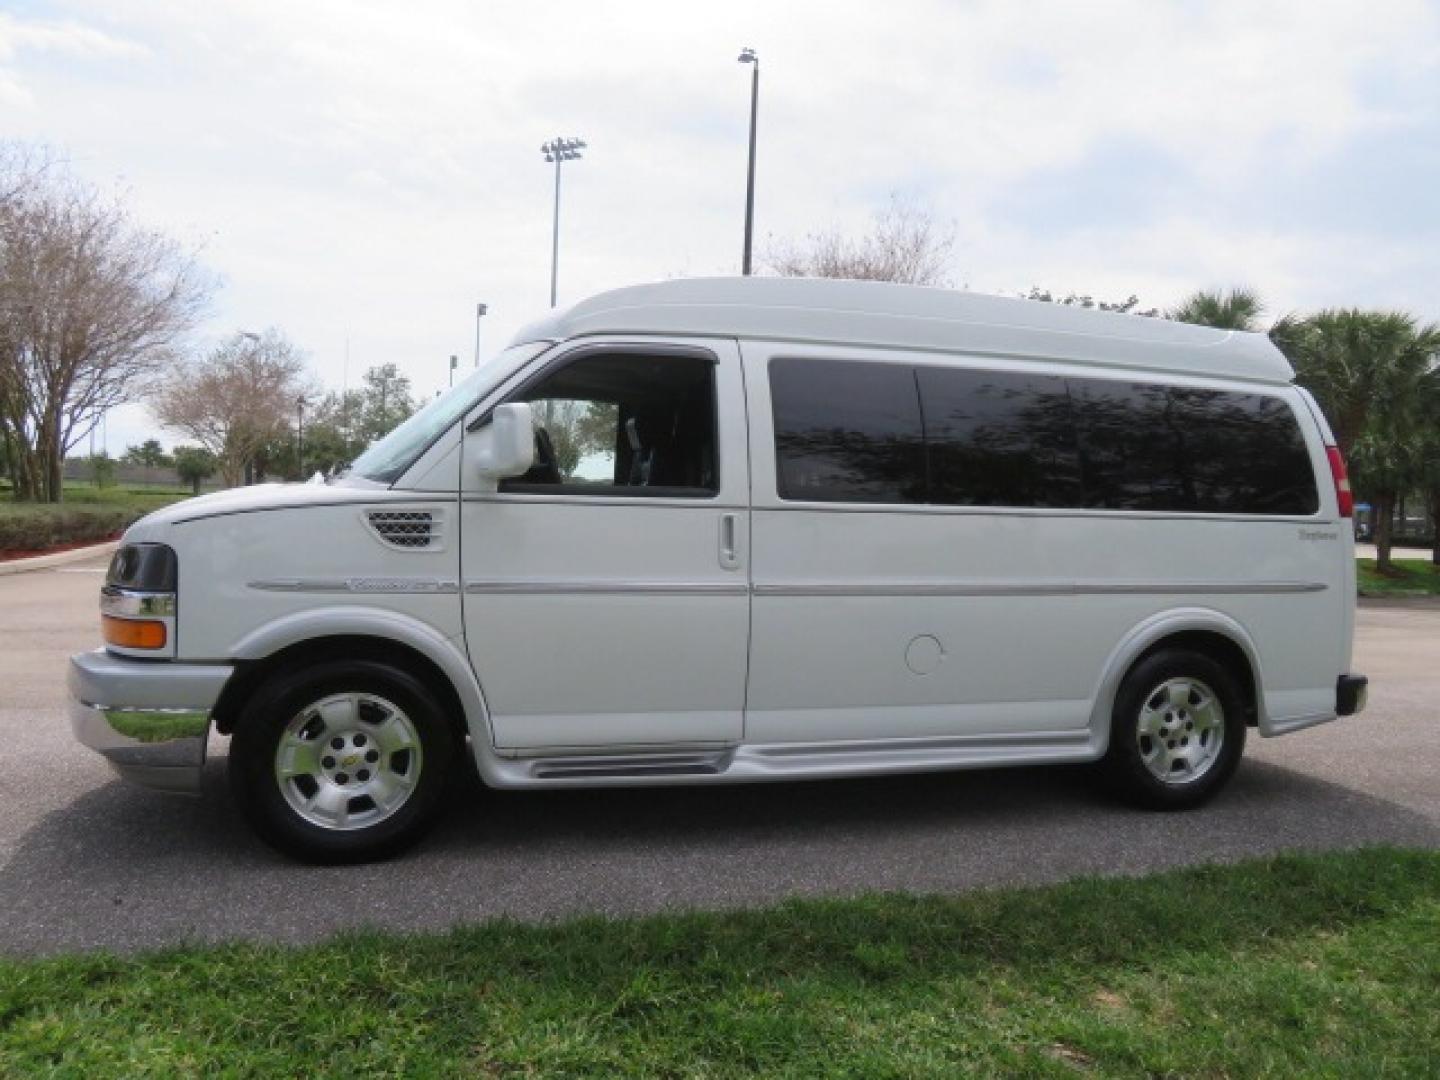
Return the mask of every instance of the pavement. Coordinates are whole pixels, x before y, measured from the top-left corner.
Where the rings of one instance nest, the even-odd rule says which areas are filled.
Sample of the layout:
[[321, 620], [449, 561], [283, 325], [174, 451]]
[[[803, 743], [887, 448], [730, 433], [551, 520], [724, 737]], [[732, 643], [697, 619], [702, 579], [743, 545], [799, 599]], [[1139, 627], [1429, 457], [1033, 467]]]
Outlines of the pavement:
[[[1394, 546], [1391, 553], [1393, 559], [1420, 560], [1429, 561], [1432, 557], [1433, 553], [1432, 549]], [[1373, 543], [1356, 543], [1355, 548], [1356, 557], [1373, 559], [1377, 557], [1377, 549]]]
[[1134, 811], [1111, 803], [1080, 768], [1026, 769], [803, 784], [582, 792], [487, 792], [473, 776], [462, 785], [444, 822], [419, 849], [391, 863], [353, 868], [313, 868], [286, 861], [252, 838], [231, 805], [225, 785], [225, 739], [215, 739], [201, 799], [165, 796], [118, 781], [100, 758], [73, 741], [64, 715], [66, 657], [97, 642], [96, 595], [105, 561], [100, 559], [0, 580], [0, 953], [33, 954], [96, 949], [130, 952], [186, 942], [238, 939], [309, 943], [350, 927], [426, 930], [502, 916], [541, 921], [575, 914], [750, 906], [799, 895], [843, 895], [890, 890], [948, 893], [988, 886], [1046, 882], [1084, 874], [1128, 874], [1291, 851], [1389, 844], [1440, 847], [1440, 606], [1422, 601], [1368, 602], [1360, 609], [1355, 668], [1372, 677], [1370, 707], [1363, 715], [1275, 740], [1253, 737], [1230, 789], [1203, 811], [1166, 815]]

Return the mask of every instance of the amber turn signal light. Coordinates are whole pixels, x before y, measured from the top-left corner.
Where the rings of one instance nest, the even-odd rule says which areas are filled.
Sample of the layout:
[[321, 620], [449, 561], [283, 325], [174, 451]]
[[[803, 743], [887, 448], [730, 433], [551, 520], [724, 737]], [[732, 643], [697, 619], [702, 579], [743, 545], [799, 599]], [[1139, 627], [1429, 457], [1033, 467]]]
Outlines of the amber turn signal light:
[[157, 620], [140, 620], [126, 619], [105, 615], [102, 619], [102, 634], [104, 641], [108, 644], [124, 648], [139, 649], [163, 649], [167, 641], [166, 624]]

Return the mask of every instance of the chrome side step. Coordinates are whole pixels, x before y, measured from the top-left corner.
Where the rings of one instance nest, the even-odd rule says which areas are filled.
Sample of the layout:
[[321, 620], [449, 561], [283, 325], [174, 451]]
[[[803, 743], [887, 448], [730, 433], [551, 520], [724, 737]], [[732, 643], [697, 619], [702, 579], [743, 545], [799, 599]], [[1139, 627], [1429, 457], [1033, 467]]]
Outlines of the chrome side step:
[[1093, 761], [1103, 753], [1103, 740], [1087, 728], [1069, 730], [939, 738], [901, 739], [810, 744], [765, 744], [703, 750], [572, 754], [514, 759], [479, 758], [481, 773], [492, 786], [510, 788], [557, 786], [637, 786], [716, 782], [735, 783], [817, 779], [926, 772], [969, 768]]
[[654, 754], [615, 756], [573, 756], [537, 759], [528, 762], [528, 774], [536, 780], [563, 780], [570, 779], [695, 777], [720, 774], [727, 768], [732, 755], [729, 751], [685, 754]]

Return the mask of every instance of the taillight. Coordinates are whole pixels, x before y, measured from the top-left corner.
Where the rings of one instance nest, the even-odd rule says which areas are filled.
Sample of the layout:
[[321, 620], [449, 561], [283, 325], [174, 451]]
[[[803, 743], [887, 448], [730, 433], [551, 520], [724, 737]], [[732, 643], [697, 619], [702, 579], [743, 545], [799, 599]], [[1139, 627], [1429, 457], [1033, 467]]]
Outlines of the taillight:
[[1353, 518], [1354, 500], [1345, 463], [1338, 446], [1327, 446], [1326, 451], [1335, 487], [1340, 516], [1344, 518]]

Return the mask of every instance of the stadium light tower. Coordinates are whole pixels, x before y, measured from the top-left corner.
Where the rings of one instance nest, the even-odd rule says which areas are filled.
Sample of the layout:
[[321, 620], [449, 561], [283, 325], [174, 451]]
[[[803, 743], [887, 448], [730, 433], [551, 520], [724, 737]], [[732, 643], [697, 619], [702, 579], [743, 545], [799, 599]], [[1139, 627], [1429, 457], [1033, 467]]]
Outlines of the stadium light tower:
[[553, 162], [555, 166], [553, 227], [552, 232], [552, 267], [550, 301], [551, 308], [556, 306], [558, 274], [558, 259], [561, 181], [561, 167], [564, 162], [580, 159], [587, 145], [582, 139], [574, 137], [559, 137], [542, 144], [541, 151], [546, 162]]

